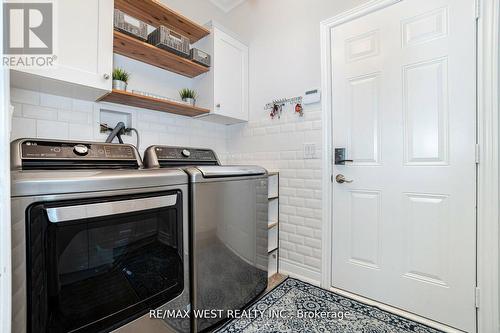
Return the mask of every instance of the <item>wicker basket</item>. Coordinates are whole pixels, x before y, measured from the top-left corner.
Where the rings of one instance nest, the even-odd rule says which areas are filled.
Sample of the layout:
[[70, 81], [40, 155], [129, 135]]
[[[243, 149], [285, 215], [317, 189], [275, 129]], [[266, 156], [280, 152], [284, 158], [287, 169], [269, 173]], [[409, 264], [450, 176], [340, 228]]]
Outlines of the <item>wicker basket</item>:
[[114, 9], [114, 28], [119, 31], [144, 41], [148, 40], [147, 39], [147, 24], [141, 21], [126, 14], [118, 9]]
[[186, 37], [171, 30], [164, 26], [160, 26], [148, 35], [148, 43], [158, 47], [177, 54], [187, 58], [190, 54], [189, 49], [189, 39]]
[[192, 48], [190, 51], [190, 58], [192, 61], [207, 67], [211, 67], [210, 66], [211, 59], [209, 54], [196, 48]]

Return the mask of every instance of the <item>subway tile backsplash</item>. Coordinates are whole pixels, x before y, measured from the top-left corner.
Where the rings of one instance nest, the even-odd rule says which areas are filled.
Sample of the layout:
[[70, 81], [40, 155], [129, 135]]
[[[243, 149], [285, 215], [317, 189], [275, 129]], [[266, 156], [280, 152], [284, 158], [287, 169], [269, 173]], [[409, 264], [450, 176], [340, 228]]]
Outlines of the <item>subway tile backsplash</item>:
[[[115, 110], [132, 114], [132, 124], [140, 133], [141, 144], [139, 148], [142, 153], [147, 146], [154, 144], [178, 145], [208, 147], [213, 149], [223, 156], [226, 150], [226, 126], [201, 121], [155, 111], [126, 107], [104, 103], [96, 103], [21, 89], [11, 88], [11, 101], [14, 108], [12, 123], [11, 140], [26, 137], [95, 141], [105, 141], [106, 135], [99, 132], [100, 109]], [[124, 136], [124, 141], [135, 144], [136, 140], [134, 136]]]
[[[321, 129], [321, 110], [305, 106], [304, 117], [299, 117], [290, 109], [286, 109], [279, 119], [271, 119], [264, 113], [262, 119], [228, 127], [227, 136], [227, 151], [226, 156], [228, 164], [255, 164], [260, 165], [270, 170], [280, 171], [280, 186], [279, 190], [280, 200], [279, 214], [280, 230], [280, 270], [285, 273], [291, 273], [311, 281], [319, 283], [321, 268], [321, 242], [322, 234], [321, 229], [322, 217], [321, 154], [322, 150]], [[315, 143], [316, 149], [313, 159], [304, 159], [303, 143]]]

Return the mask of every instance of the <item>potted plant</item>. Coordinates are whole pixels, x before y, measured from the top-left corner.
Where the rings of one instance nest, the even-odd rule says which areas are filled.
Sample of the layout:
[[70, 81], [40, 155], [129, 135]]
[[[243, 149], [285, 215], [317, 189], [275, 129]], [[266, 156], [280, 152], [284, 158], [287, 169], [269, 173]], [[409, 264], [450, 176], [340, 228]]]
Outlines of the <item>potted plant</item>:
[[196, 100], [196, 96], [197, 96], [195, 91], [190, 89], [185, 88], [181, 90], [180, 89], [179, 93], [182, 100], [183, 101], [188, 103], [193, 106], [195, 105]]
[[124, 69], [120, 68], [115, 68], [112, 73], [113, 79], [113, 89], [122, 90], [126, 91], [128, 81], [130, 77], [130, 73], [126, 72]]

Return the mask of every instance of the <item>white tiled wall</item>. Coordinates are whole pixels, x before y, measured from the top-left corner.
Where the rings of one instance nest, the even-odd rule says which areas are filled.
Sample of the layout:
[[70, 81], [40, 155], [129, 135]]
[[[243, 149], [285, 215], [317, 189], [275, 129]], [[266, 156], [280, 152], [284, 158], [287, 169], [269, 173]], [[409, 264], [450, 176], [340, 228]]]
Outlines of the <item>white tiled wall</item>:
[[[104, 141], [107, 135], [99, 133], [100, 109], [119, 111], [131, 114], [132, 124], [139, 132], [141, 141], [140, 146], [141, 154], [149, 145], [158, 144], [195, 146], [212, 148], [223, 156], [226, 149], [226, 126], [220, 125], [155, 111], [126, 107], [104, 103], [97, 103], [14, 88], [11, 89], [11, 101], [14, 108], [11, 139], [26, 137], [96, 141]], [[134, 136], [124, 136], [124, 141], [135, 145], [136, 141]]]
[[[227, 135], [227, 163], [242, 164], [257, 164], [280, 172], [280, 270], [285, 273], [290, 273], [314, 283], [319, 283], [321, 268], [321, 220], [322, 216], [321, 201], [321, 111], [316, 108], [305, 108], [304, 117], [298, 117], [288, 106], [280, 119], [271, 119], [265, 116], [260, 120], [229, 127]], [[304, 143], [312, 143], [316, 145], [315, 155], [313, 159], [304, 159], [303, 148]]]

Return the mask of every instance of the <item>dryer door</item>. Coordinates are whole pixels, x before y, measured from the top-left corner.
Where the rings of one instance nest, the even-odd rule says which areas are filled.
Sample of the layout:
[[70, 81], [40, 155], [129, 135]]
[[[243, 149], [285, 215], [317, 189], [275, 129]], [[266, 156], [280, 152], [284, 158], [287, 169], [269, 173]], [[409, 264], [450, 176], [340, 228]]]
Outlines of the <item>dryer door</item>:
[[27, 209], [27, 237], [28, 327], [31, 332], [64, 332], [108, 330], [140, 316], [150, 309], [154, 309], [181, 294], [184, 289], [182, 191], [169, 191], [152, 194], [93, 199], [35, 203]]

